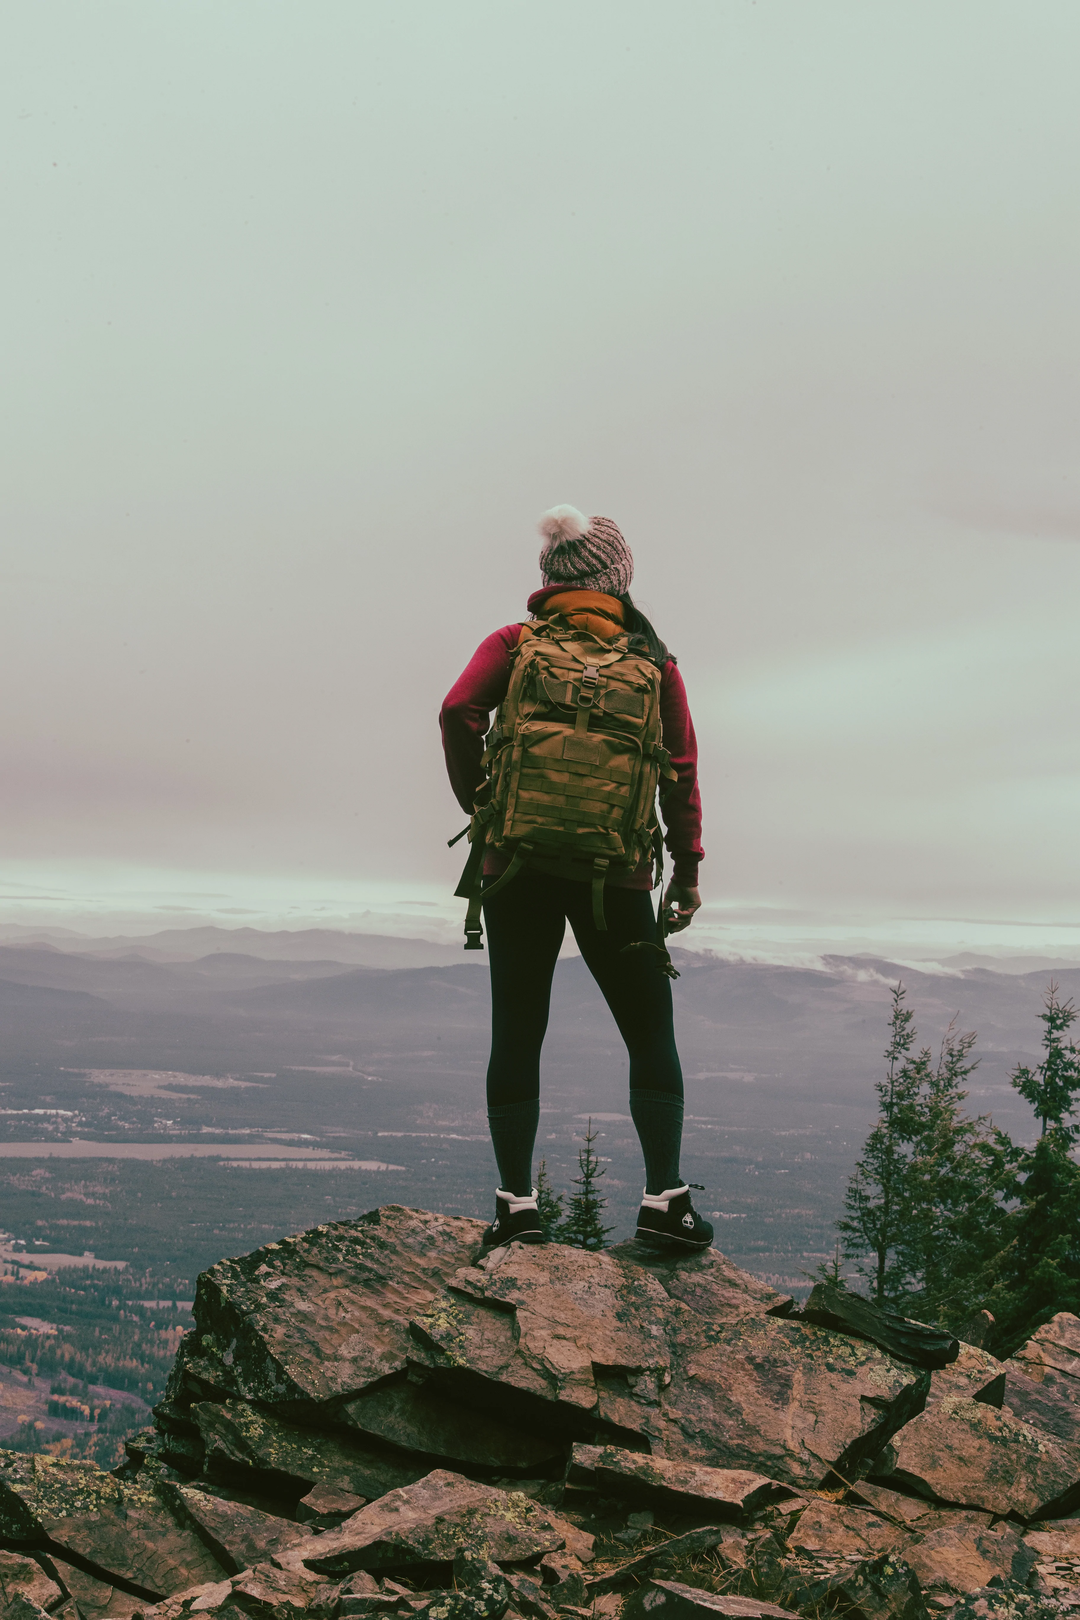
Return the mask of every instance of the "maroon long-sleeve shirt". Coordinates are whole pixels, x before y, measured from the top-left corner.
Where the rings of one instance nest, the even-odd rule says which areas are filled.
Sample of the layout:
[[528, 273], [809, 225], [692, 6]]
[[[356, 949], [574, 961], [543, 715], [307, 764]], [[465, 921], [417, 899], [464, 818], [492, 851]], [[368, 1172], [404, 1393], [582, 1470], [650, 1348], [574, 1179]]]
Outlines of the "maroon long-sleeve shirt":
[[[492, 633], [481, 644], [443, 702], [440, 719], [446, 765], [452, 789], [463, 810], [470, 815], [483, 774], [481, 763], [490, 717], [507, 693], [513, 652], [518, 643], [522, 626], [520, 621]], [[701, 845], [701, 805], [697, 774], [698, 749], [684, 684], [676, 663], [669, 658], [661, 668], [660, 711], [664, 747], [669, 753], [678, 780], [668, 785], [663, 798], [662, 813], [666, 831], [664, 840], [673, 860], [675, 882], [686, 887], [697, 887], [698, 865], [704, 854]], [[645, 863], [632, 873], [608, 879], [613, 886], [652, 888], [650, 867]], [[506, 863], [490, 851], [484, 870], [499, 871]], [[551, 591], [533, 593], [528, 606], [533, 611]]]

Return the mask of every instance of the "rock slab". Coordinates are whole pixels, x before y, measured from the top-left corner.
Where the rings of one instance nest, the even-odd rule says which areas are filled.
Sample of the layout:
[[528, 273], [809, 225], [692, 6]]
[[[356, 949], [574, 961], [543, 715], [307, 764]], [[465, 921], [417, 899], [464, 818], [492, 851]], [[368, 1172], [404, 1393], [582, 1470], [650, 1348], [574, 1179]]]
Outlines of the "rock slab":
[[462, 1548], [500, 1565], [537, 1562], [543, 1555], [566, 1548], [578, 1555], [592, 1556], [592, 1540], [566, 1520], [522, 1495], [478, 1483], [440, 1469], [411, 1487], [392, 1492], [351, 1516], [339, 1529], [319, 1536], [303, 1560], [308, 1569], [339, 1579], [355, 1570], [403, 1569], [413, 1565], [451, 1562]]
[[188, 1419], [199, 1435], [201, 1464], [195, 1464], [209, 1479], [234, 1484], [293, 1503], [305, 1497], [316, 1487], [369, 1500], [421, 1478], [429, 1470], [422, 1461], [404, 1455], [369, 1451], [361, 1445], [348, 1443], [342, 1436], [304, 1428], [237, 1400], [195, 1402], [188, 1408]]
[[643, 1585], [630, 1597], [623, 1610], [623, 1620], [689, 1620], [714, 1620], [717, 1616], [727, 1620], [798, 1620], [791, 1611], [760, 1599], [728, 1593], [718, 1594], [670, 1581], [656, 1580]]
[[668, 1508], [687, 1510], [725, 1522], [739, 1522], [771, 1503], [792, 1497], [792, 1488], [753, 1472], [715, 1468], [613, 1448], [574, 1444], [567, 1476], [568, 1482], [592, 1484], [612, 1494]]
[[0, 1614], [2, 1614], [18, 1595], [43, 1609], [50, 1608], [61, 1601], [62, 1595], [60, 1588], [33, 1559], [18, 1553], [0, 1551]]
[[955, 1596], [966, 1595], [987, 1585], [995, 1578], [1017, 1579], [1023, 1585], [1036, 1561], [1036, 1552], [1024, 1543], [1017, 1528], [1009, 1523], [989, 1524], [984, 1515], [959, 1513], [938, 1516], [938, 1523], [904, 1547], [903, 1555], [917, 1575], [924, 1592]]
[[311, 1539], [311, 1531], [299, 1525], [239, 1502], [224, 1500], [205, 1491], [169, 1482], [161, 1487], [162, 1495], [181, 1522], [190, 1526], [228, 1574], [232, 1575]]
[[440, 1294], [450, 1276], [475, 1257], [481, 1225], [475, 1221], [386, 1206], [354, 1221], [328, 1224], [264, 1247], [245, 1257], [221, 1261], [198, 1279], [194, 1309], [197, 1327], [186, 1343], [181, 1372], [207, 1390], [280, 1409], [283, 1416], [316, 1416], [321, 1407], [404, 1370], [409, 1346], [408, 1320]]
[[220, 1580], [224, 1570], [192, 1530], [179, 1524], [151, 1483], [120, 1481], [89, 1463], [71, 1462], [49, 1456], [0, 1452], [0, 1535], [19, 1544], [46, 1546], [62, 1557], [69, 1554], [114, 1585], [126, 1586], [135, 1595], [159, 1599], [193, 1584], [194, 1579]]
[[997, 1410], [981, 1402], [947, 1396], [909, 1424], [897, 1438], [893, 1482], [930, 1498], [1004, 1515], [1013, 1513], [1026, 1520], [1067, 1514], [1080, 1504], [1080, 1456], [1059, 1444], [1053, 1437], [1015, 1418], [1008, 1409]]

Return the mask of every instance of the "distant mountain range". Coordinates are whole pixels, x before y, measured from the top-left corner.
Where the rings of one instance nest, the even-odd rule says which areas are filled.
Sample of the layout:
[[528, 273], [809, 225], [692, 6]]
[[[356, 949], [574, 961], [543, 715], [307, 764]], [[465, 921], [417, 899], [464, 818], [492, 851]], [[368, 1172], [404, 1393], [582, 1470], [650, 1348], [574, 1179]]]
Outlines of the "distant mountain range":
[[[100, 1066], [104, 1042], [117, 1045], [109, 1063], [224, 1073], [304, 1064], [328, 1042], [346, 1047], [363, 1067], [366, 1052], [438, 1051], [455, 1070], [463, 1061], [482, 1070], [487, 1028], [486, 956], [468, 958], [448, 946], [314, 930], [296, 933], [204, 928], [166, 931], [145, 939], [69, 940], [0, 945], [0, 1007], [4, 1009], [5, 1047], [0, 1062]], [[972, 1102], [1021, 1122], [1025, 1110], [1007, 1084], [1011, 1066], [1038, 1051], [1038, 1017], [1048, 972], [1004, 973], [981, 966], [931, 972], [872, 958], [824, 958], [819, 968], [738, 962], [675, 948], [682, 975], [675, 988], [680, 1045], [688, 1078], [757, 1096], [782, 1094], [800, 1106], [829, 1102], [868, 1108], [884, 1042], [890, 984], [904, 980], [922, 1041], [935, 1046], [952, 1017], [980, 1034]], [[606, 1010], [580, 958], [568, 958], [557, 968], [546, 1068], [620, 1065], [621, 1047]], [[1080, 968], [1055, 971], [1064, 994], [1080, 994]], [[395, 962], [429, 953], [439, 961]]]
[[227, 929], [214, 926], [164, 930], [148, 935], [87, 936], [73, 930], [0, 925], [0, 940], [25, 946], [37, 941], [54, 950], [100, 957], [136, 955], [151, 961], [172, 962], [191, 961], [217, 953], [240, 954], [260, 959], [292, 962], [327, 961], [369, 967], [416, 967], [441, 965], [459, 961], [462, 947], [433, 943], [423, 939], [355, 933], [326, 929], [264, 931], [249, 927]]
[[[0, 942], [26, 947], [38, 943], [45, 949], [101, 958], [137, 956], [145, 960], [167, 963], [190, 962], [222, 954], [291, 963], [342, 964], [358, 967], [395, 968], [453, 965], [462, 962], [462, 945], [433, 942], [424, 938], [391, 936], [331, 929], [263, 930], [251, 927], [224, 928], [212, 925], [161, 930], [151, 934], [95, 936], [69, 929], [0, 923]], [[966, 952], [927, 962], [921, 972], [944, 970], [949, 976], [975, 968], [1015, 976], [1080, 969], [1080, 959], [1046, 956], [999, 956]], [[694, 960], [732, 963], [732, 958], [707, 949], [697, 950], [692, 936], [685, 941]], [[879, 957], [852, 958], [824, 956], [817, 960], [877, 962]], [[751, 964], [764, 967], [784, 965], [782, 959], [772, 964], [755, 952]]]

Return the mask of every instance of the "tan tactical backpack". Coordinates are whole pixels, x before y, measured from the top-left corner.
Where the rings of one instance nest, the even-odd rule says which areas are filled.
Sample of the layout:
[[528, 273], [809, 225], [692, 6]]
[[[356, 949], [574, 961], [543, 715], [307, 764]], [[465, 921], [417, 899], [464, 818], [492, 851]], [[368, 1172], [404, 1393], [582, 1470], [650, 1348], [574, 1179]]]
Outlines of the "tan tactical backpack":
[[[652, 660], [632, 649], [627, 633], [602, 641], [558, 616], [526, 625], [514, 654], [508, 689], [488, 738], [483, 762], [487, 775], [468, 832], [472, 852], [456, 894], [469, 900], [465, 949], [481, 949], [481, 903], [511, 881], [529, 860], [552, 859], [592, 882], [593, 917], [598, 929], [604, 930], [603, 886], [610, 873], [630, 871], [661, 850], [655, 806], [659, 776], [676, 778], [662, 743], [659, 701], [661, 671]], [[482, 892], [483, 859], [487, 848], [512, 855], [508, 869]]]

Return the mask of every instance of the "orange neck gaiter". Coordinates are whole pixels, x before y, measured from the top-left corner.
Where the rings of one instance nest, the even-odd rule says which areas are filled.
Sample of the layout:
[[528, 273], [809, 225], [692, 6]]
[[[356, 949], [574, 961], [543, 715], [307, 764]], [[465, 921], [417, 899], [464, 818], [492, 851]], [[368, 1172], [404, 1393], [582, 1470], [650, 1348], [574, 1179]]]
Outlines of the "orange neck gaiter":
[[625, 628], [625, 607], [615, 596], [584, 589], [568, 589], [545, 599], [538, 616], [546, 618], [561, 614], [575, 629], [584, 631], [601, 640], [612, 640]]

